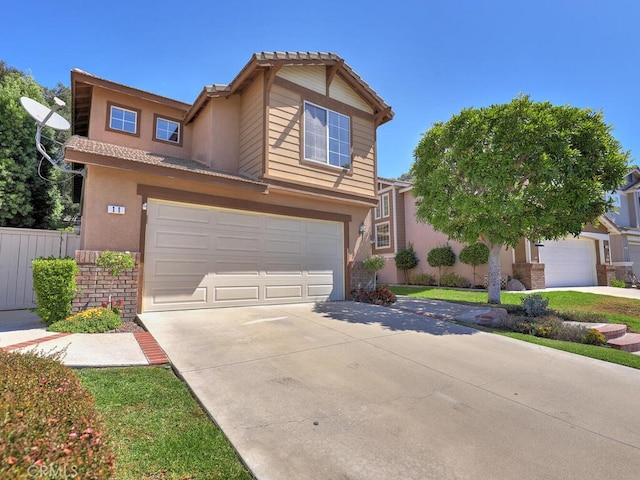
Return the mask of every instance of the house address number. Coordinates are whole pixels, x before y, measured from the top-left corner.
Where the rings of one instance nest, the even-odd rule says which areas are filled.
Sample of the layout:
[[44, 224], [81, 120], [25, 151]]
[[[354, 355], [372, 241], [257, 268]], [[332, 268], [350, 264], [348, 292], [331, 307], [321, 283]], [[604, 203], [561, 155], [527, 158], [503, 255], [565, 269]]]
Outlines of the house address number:
[[115, 214], [119, 214], [124, 215], [125, 213], [125, 207], [123, 206], [112, 205], [108, 205], [108, 213]]

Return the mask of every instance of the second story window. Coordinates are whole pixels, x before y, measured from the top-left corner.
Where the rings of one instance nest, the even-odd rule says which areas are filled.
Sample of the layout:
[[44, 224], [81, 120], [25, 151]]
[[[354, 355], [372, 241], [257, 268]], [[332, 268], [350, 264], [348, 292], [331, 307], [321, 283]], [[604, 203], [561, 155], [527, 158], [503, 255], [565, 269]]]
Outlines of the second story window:
[[109, 115], [108, 124], [108, 129], [134, 135], [139, 135], [138, 126], [139, 110], [127, 108], [125, 107], [109, 103], [108, 106]]
[[375, 209], [375, 219], [384, 218], [389, 216], [390, 214], [389, 198], [389, 194], [387, 193], [382, 195], [379, 199], [378, 204]]
[[154, 139], [160, 141], [180, 145], [182, 141], [181, 134], [181, 123], [178, 121], [165, 118], [156, 115], [155, 118], [154, 135]]
[[390, 242], [390, 226], [389, 221], [381, 224], [376, 225], [375, 236], [375, 245], [377, 249], [386, 248], [390, 247], [391, 243]]
[[334, 166], [348, 168], [351, 162], [350, 125], [350, 118], [336, 112], [305, 102], [304, 107], [304, 158]]

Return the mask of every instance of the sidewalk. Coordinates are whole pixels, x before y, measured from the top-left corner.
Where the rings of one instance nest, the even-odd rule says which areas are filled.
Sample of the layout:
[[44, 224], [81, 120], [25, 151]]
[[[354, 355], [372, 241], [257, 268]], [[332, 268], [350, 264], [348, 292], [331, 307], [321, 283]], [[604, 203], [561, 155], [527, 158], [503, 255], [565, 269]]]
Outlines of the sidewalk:
[[168, 359], [155, 340], [148, 332], [128, 333], [78, 334], [47, 332], [45, 326], [35, 314], [25, 310], [14, 310], [12, 311], [0, 311], [0, 347], [8, 351], [23, 351], [34, 350], [53, 353], [64, 350], [62, 361], [65, 365], [72, 367], [110, 367], [156, 365], [168, 363]]

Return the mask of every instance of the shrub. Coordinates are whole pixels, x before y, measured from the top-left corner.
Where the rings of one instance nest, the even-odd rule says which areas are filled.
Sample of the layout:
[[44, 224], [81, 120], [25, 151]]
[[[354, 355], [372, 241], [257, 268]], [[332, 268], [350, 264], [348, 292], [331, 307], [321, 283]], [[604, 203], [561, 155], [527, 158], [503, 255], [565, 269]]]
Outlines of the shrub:
[[414, 268], [418, 265], [419, 261], [418, 257], [415, 252], [411, 242], [408, 247], [400, 250], [395, 257], [395, 261], [396, 267], [404, 272], [405, 280], [406, 283], [409, 283], [409, 278], [408, 271]]
[[440, 280], [440, 285], [446, 287], [451, 287], [466, 288], [470, 286], [469, 280], [462, 276], [453, 273], [443, 274]]
[[584, 343], [594, 345], [604, 345], [606, 342], [606, 337], [600, 332], [596, 329], [592, 328], [586, 332], [584, 339]]
[[71, 314], [72, 301], [74, 297], [76, 288], [75, 278], [78, 268], [74, 260], [70, 258], [37, 258], [32, 261], [33, 286], [37, 301], [37, 308], [32, 310], [48, 325], [64, 319]]
[[449, 244], [444, 246], [437, 247], [429, 251], [427, 257], [427, 261], [430, 266], [439, 268], [439, 277], [442, 278], [442, 268], [452, 266], [456, 263], [456, 256]]
[[540, 317], [548, 314], [550, 311], [548, 307], [549, 300], [544, 298], [539, 294], [531, 294], [521, 297], [521, 304], [525, 312], [528, 317]]
[[48, 327], [49, 331], [59, 332], [80, 333], [100, 333], [115, 329], [121, 326], [121, 320], [118, 314], [107, 308], [93, 308], [78, 313], [63, 320], [56, 322]]
[[473, 276], [474, 282], [477, 282], [476, 275], [476, 267], [488, 263], [490, 251], [487, 245], [481, 242], [477, 242], [473, 244], [468, 245], [461, 250], [459, 256], [460, 261], [465, 264], [473, 266]]
[[626, 284], [624, 280], [616, 279], [612, 279], [610, 283], [610, 287], [625, 288], [626, 286]]
[[385, 286], [383, 286], [373, 290], [360, 289], [358, 290], [352, 290], [352, 299], [357, 302], [370, 303], [378, 305], [390, 305], [396, 302], [397, 299], [395, 294]]
[[377, 272], [383, 269], [385, 265], [386, 261], [383, 257], [377, 256], [367, 257], [363, 263], [363, 267], [374, 274], [374, 289], [377, 285]]
[[132, 270], [135, 266], [135, 262], [132, 256], [129, 252], [125, 252], [103, 251], [98, 257], [96, 261], [96, 265], [104, 270], [112, 277], [110, 282], [108, 296], [108, 302], [111, 303], [111, 294], [113, 282], [123, 271]]
[[38, 478], [64, 478], [103, 479], [110, 478], [114, 471], [114, 457], [103, 437], [102, 426], [91, 397], [83, 390], [75, 373], [57, 361], [60, 355], [47, 355], [40, 353], [26, 353], [6, 352], [0, 349], [0, 420], [0, 478], [7, 479]]
[[413, 275], [409, 279], [409, 284], [414, 285], [436, 285], [436, 279], [433, 275], [426, 273], [421, 272]]
[[567, 321], [581, 322], [586, 323], [608, 323], [609, 321], [604, 315], [597, 313], [593, 312], [577, 311], [564, 311], [557, 314]]

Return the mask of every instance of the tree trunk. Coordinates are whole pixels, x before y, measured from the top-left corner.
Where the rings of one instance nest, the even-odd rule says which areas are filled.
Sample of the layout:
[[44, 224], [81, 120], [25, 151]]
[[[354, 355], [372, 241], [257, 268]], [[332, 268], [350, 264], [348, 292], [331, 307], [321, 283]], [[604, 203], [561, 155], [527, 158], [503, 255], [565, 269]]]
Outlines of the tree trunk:
[[490, 244], [490, 253], [488, 263], [488, 303], [493, 304], [500, 304], [501, 286], [500, 255], [502, 244]]

